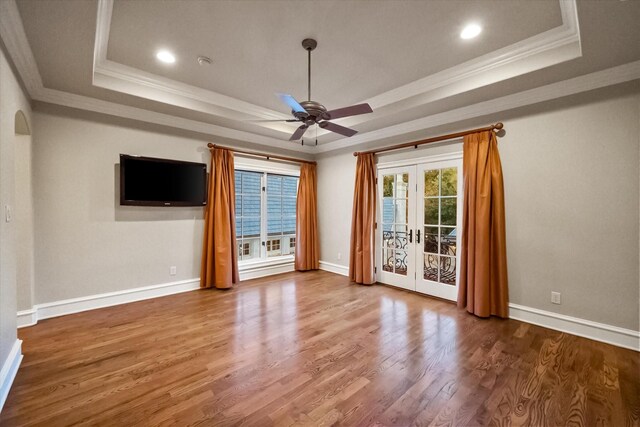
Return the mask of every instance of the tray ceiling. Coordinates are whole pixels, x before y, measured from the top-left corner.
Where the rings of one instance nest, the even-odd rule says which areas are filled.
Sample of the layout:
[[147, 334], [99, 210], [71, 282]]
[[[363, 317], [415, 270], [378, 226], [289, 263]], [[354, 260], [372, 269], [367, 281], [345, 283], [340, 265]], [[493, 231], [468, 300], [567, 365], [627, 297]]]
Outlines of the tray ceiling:
[[[0, 33], [33, 99], [155, 122], [273, 147], [312, 152], [354, 146], [415, 131], [416, 120], [423, 120], [428, 128], [429, 118], [479, 103], [639, 60], [638, 2], [553, 0], [471, 1], [302, 1], [294, 3], [287, 1], [186, 1], [62, 0], [54, 2], [4, 0], [2, 6]], [[296, 124], [251, 123], [251, 119], [288, 118], [288, 111], [273, 94], [287, 91], [301, 100], [306, 99], [306, 53], [299, 44], [304, 37], [315, 37], [319, 44], [312, 58], [312, 98], [332, 108], [368, 101], [375, 110], [373, 114], [339, 120], [340, 124], [362, 131], [350, 140], [320, 130], [318, 147], [301, 147], [287, 141]], [[484, 26], [479, 38], [462, 41], [458, 32], [470, 21]], [[154, 55], [159, 48], [171, 50], [177, 57], [176, 64], [159, 64]], [[195, 58], [203, 54], [214, 60], [210, 66], [199, 66]], [[638, 67], [634, 66], [620, 79], [633, 79]]]

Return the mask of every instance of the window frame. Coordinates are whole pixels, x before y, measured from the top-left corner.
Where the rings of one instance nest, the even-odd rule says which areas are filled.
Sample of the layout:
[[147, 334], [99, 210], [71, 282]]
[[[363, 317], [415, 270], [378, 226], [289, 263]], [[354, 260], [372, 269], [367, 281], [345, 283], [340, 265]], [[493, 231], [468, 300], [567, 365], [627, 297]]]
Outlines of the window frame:
[[[238, 268], [253, 266], [276, 264], [287, 262], [293, 263], [294, 259], [294, 253], [286, 255], [267, 257], [267, 241], [272, 239], [277, 236], [269, 236], [267, 232], [267, 174], [295, 177], [299, 179], [300, 175], [300, 169], [298, 165], [276, 164], [262, 160], [250, 159], [237, 159], [234, 166], [234, 171], [242, 171], [262, 173], [261, 182], [261, 207], [260, 252], [260, 256], [252, 259], [244, 260], [238, 259]], [[282, 238], [281, 234], [278, 238]], [[280, 246], [282, 249], [282, 242]]]

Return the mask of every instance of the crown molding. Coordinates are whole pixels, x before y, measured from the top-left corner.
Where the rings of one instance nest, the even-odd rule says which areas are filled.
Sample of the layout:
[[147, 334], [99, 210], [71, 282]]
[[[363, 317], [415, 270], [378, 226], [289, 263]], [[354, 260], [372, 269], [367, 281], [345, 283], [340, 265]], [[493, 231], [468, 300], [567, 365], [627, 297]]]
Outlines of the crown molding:
[[[242, 131], [208, 123], [192, 120], [103, 100], [44, 87], [35, 58], [27, 38], [15, 0], [1, 0], [0, 5], [0, 35], [10, 57], [17, 70], [30, 98], [34, 100], [130, 119], [202, 133], [251, 143], [268, 147], [306, 153], [311, 153], [315, 152], [314, 146], [302, 146], [295, 144], [283, 146], [286, 141], [250, 132]], [[106, 52], [107, 39], [96, 36], [94, 55], [100, 55]], [[98, 9], [112, 7], [112, 2], [99, 2]], [[103, 20], [99, 20], [98, 25], [110, 25]], [[99, 16], [106, 16], [106, 12], [102, 11]]]
[[[112, 61], [107, 59], [108, 44], [113, 8], [113, 0], [99, 0], [97, 9], [96, 36], [94, 45], [93, 80], [93, 85], [99, 87], [140, 97], [234, 120], [261, 119], [269, 120], [276, 119], [290, 119], [288, 115], [212, 91], [183, 83]], [[279, 131], [288, 137], [296, 127], [288, 123], [260, 123], [256, 125]]]
[[11, 1], [0, 1], [0, 35], [11, 58], [31, 98], [33, 98], [43, 87], [42, 79], [38, 69], [36, 61], [31, 48], [29, 44], [15, 0]]
[[[31, 98], [35, 100], [166, 126], [243, 141], [267, 147], [309, 153], [325, 153], [386, 138], [400, 136], [413, 132], [428, 130], [434, 127], [495, 113], [586, 91], [633, 80], [640, 78], [640, 61], [634, 62], [582, 76], [444, 112], [366, 133], [316, 146], [283, 145], [283, 140], [202, 122], [56, 90], [44, 87], [31, 49], [26, 36], [15, 0], [0, 1], [0, 35], [17, 70]], [[560, 0], [564, 23], [559, 31], [549, 30], [555, 33], [555, 48], [563, 46], [572, 49], [579, 48], [579, 37], [578, 24], [574, 0]], [[98, 27], [110, 26], [110, 9], [113, 4], [111, 0], [100, 0], [98, 4], [99, 16]], [[96, 36], [94, 57], [106, 59], [107, 34], [101, 29], [102, 36]], [[538, 40], [540, 49], [544, 50], [545, 43]], [[394, 98], [390, 94], [388, 101]]]
[[375, 141], [386, 138], [395, 137], [418, 131], [423, 131], [439, 126], [488, 115], [583, 92], [640, 79], [640, 60], [630, 63], [581, 76], [520, 92], [494, 99], [455, 109], [381, 129], [353, 136], [353, 137], [319, 145], [316, 150], [317, 153], [324, 153]]
[[[580, 57], [582, 54], [576, 4], [575, 0], [559, 0], [562, 19], [562, 25], [492, 52], [373, 97], [367, 100], [374, 109], [396, 104], [414, 97], [414, 101], [403, 109], [445, 98], [573, 59]], [[365, 121], [360, 115], [345, 123], [350, 124]]]
[[271, 148], [275, 148], [306, 153], [315, 153], [315, 146], [303, 146], [296, 144], [284, 145], [285, 141], [249, 132], [237, 130], [213, 124], [193, 120], [116, 103], [47, 88], [43, 88], [34, 99], [40, 101], [124, 118], [197, 132], [210, 135], [242, 141]]
[[[562, 25], [513, 44], [362, 101], [367, 102], [375, 109], [387, 107], [387, 114], [394, 114], [404, 110], [459, 94], [582, 56], [576, 4], [576, 0], [559, 0], [562, 21]], [[176, 81], [108, 60], [107, 56], [108, 42], [114, 0], [98, 0], [93, 82], [95, 86], [234, 120], [261, 119], [283, 119], [290, 118], [281, 113], [211, 91]], [[290, 123], [256, 123], [256, 125], [281, 132], [286, 139], [297, 126]], [[340, 124], [352, 126], [374, 120], [366, 115], [343, 119]], [[328, 130], [318, 129], [318, 136], [330, 134]]]

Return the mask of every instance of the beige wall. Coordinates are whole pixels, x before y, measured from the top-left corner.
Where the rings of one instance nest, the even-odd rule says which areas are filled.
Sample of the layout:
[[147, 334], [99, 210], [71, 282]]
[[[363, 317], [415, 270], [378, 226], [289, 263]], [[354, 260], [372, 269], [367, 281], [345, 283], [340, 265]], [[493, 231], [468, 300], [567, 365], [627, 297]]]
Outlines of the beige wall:
[[[198, 278], [200, 274], [200, 261], [203, 226], [203, 209], [196, 207], [143, 207], [119, 205], [119, 153], [209, 163], [210, 157], [206, 144], [212, 140], [206, 136], [45, 104], [37, 103], [35, 109], [33, 176], [35, 223], [35, 304], [39, 304], [140, 287]], [[239, 146], [238, 142], [216, 138], [214, 142], [228, 146]], [[237, 163], [264, 164], [255, 159], [243, 160], [238, 155]], [[177, 275], [170, 276], [170, 266], [177, 266]], [[277, 150], [276, 154], [292, 154]]]
[[16, 135], [15, 140], [15, 205], [14, 209], [16, 226], [16, 258], [17, 310], [23, 310], [31, 309], [33, 305], [34, 271], [33, 200], [32, 173], [32, 135]]
[[[199, 261], [204, 209], [195, 207], [139, 207], [119, 205], [118, 170], [119, 153], [208, 163], [207, 141], [133, 127], [119, 121], [95, 120], [85, 114], [64, 109], [59, 113], [46, 108], [34, 113], [35, 127], [34, 135], [35, 243], [35, 303], [42, 303], [199, 277]], [[177, 275], [170, 276], [170, 266], [177, 266]]]
[[[16, 282], [17, 272], [18, 248], [24, 248], [16, 243], [18, 238], [23, 236], [18, 229], [22, 223], [21, 210], [17, 208], [17, 198], [16, 191], [20, 186], [21, 181], [16, 178], [16, 173], [21, 170], [22, 164], [18, 166], [17, 162], [24, 160], [19, 154], [24, 147], [30, 143], [28, 137], [16, 137], [14, 125], [15, 115], [18, 110], [22, 110], [30, 124], [32, 124], [31, 110], [29, 101], [20, 87], [3, 51], [0, 49], [0, 213], [0, 366], [2, 366], [17, 338], [16, 333], [17, 287], [25, 284]], [[14, 212], [13, 221], [5, 222], [5, 205], [10, 205]], [[20, 148], [16, 149], [17, 144], [22, 144]]]
[[[635, 83], [580, 95], [486, 118], [476, 123], [464, 123], [459, 127], [476, 126], [501, 120], [505, 123], [506, 133], [499, 141], [505, 181], [510, 302], [639, 331], [639, 250], [640, 84]], [[321, 158], [318, 167], [319, 216], [322, 260], [347, 266], [355, 160], [350, 152]], [[462, 150], [459, 141], [448, 144], [379, 157], [385, 161]], [[562, 292], [562, 305], [550, 304], [551, 290]]]

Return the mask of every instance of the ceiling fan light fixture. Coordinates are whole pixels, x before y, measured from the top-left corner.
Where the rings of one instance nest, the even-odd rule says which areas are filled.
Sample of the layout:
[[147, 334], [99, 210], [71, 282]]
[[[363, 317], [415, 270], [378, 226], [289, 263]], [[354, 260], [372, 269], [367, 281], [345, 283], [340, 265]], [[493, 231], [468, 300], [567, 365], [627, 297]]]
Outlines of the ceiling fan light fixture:
[[463, 39], [471, 39], [476, 37], [482, 32], [482, 28], [480, 25], [473, 23], [466, 25], [462, 31], [461, 30], [460, 37]]
[[[374, 112], [368, 103], [366, 103], [330, 110], [320, 103], [311, 99], [311, 53], [318, 45], [317, 41], [313, 39], [307, 38], [302, 41], [302, 47], [307, 51], [308, 65], [307, 75], [308, 79], [308, 100], [299, 102], [291, 95], [284, 93], [275, 94], [289, 107], [294, 118], [293, 120], [282, 120], [285, 121], [295, 121], [303, 123], [291, 136], [290, 139], [292, 141], [301, 139], [308, 128], [315, 125], [341, 135], [349, 137], [355, 135], [358, 131], [330, 122], [330, 120], [370, 113]], [[316, 135], [316, 146], [317, 144], [317, 133]], [[304, 146], [304, 139], [302, 142]]]
[[156, 58], [160, 61], [164, 63], [170, 64], [175, 63], [176, 59], [175, 55], [170, 52], [166, 50], [159, 50], [156, 54]]

